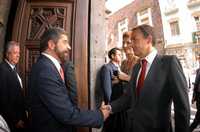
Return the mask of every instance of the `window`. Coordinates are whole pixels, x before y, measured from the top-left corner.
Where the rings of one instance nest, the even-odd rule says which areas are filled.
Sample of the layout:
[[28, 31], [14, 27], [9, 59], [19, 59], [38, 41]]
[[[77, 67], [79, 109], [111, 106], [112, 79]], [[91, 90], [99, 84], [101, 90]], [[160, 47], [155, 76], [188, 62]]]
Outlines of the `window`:
[[147, 17], [142, 19], [141, 18], [141, 23], [144, 24], [149, 24], [149, 18]]
[[118, 42], [117, 47], [122, 47], [122, 37], [124, 32], [128, 31], [128, 19], [127, 18], [119, 22], [118, 23]]
[[194, 17], [196, 24], [197, 30], [200, 31], [200, 16], [196, 16]]
[[152, 8], [148, 8], [146, 9], [145, 9], [139, 12], [137, 12], [137, 21], [138, 25], [147, 24], [153, 26], [152, 20], [151, 9]]
[[180, 34], [179, 24], [178, 21], [172, 21], [174, 22], [170, 22], [171, 34], [172, 36], [176, 36]]

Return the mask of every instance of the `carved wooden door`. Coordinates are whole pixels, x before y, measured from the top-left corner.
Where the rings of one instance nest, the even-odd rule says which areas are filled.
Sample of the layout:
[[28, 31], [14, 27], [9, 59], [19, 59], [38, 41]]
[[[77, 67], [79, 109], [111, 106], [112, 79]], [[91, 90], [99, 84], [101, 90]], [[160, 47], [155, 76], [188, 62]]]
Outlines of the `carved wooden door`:
[[[72, 49], [71, 51], [70, 58], [73, 62], [75, 66], [76, 75], [78, 91], [78, 99], [80, 107], [89, 108], [88, 99], [89, 94], [88, 93], [88, 41], [87, 37], [88, 33], [88, 10], [89, 0], [41, 0], [20, 0], [18, 6], [16, 18], [15, 17], [14, 27], [12, 35], [12, 39], [20, 42], [21, 54], [19, 65], [20, 74], [22, 75], [23, 83], [27, 91], [28, 78], [32, 64], [36, 61], [39, 55], [39, 42], [40, 38], [46, 29], [50, 28], [55, 26], [63, 28], [67, 31]], [[81, 131], [88, 131], [86, 129]]]

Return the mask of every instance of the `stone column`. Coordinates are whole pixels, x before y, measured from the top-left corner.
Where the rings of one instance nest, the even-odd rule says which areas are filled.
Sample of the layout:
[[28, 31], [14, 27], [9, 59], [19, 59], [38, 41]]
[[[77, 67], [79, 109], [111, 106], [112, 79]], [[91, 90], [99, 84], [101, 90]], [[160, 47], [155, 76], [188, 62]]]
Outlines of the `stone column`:
[[[94, 109], [95, 107], [95, 95], [96, 81], [97, 73], [103, 64], [105, 64], [105, 60], [106, 42], [106, 30], [105, 11], [105, 0], [90, 0], [91, 4], [90, 17], [90, 38], [90, 57], [89, 55], [90, 63], [90, 74], [89, 72], [90, 78], [90, 96], [91, 108]], [[91, 130], [94, 132], [98, 132], [101, 130], [95, 129]]]
[[0, 0], [0, 61], [1, 61], [3, 53], [3, 49], [5, 38], [7, 23], [8, 18], [9, 14], [10, 7], [11, 5], [11, 1], [13, 0]]

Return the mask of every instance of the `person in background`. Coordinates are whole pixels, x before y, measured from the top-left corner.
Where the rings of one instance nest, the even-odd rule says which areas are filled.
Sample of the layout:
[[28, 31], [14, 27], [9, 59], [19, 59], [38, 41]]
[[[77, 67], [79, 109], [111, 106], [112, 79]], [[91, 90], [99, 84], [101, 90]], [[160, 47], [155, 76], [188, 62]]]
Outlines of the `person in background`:
[[196, 72], [196, 74], [194, 86], [193, 92], [192, 105], [195, 101], [196, 103], [196, 105], [197, 111], [195, 115], [195, 117], [191, 125], [190, 126], [190, 132], [194, 132], [193, 131], [200, 123], [200, 68], [198, 68]]
[[131, 75], [133, 67], [138, 61], [139, 59], [139, 57], [135, 56], [133, 49], [131, 46], [131, 31], [128, 31], [124, 33], [123, 36], [123, 51], [125, 52], [126, 58], [126, 59], [122, 61], [121, 67], [121, 71], [127, 74], [127, 75]]
[[69, 61], [66, 61], [63, 65], [64, 73], [65, 77], [65, 81], [66, 87], [67, 87], [69, 91], [69, 95], [71, 99], [72, 103], [74, 106], [78, 106], [78, 102], [77, 91], [77, 84], [76, 79], [74, 66], [72, 62], [68, 60]]
[[154, 47], [156, 38], [155, 39], [154, 28], [144, 24], [133, 28], [131, 37], [132, 45], [135, 55], [139, 57], [140, 61], [134, 66], [128, 88], [127, 93], [125, 94], [117, 100], [113, 101], [110, 106], [108, 105], [105, 109], [110, 109], [114, 113], [119, 112], [123, 110], [128, 110], [128, 116], [130, 120], [130, 125], [129, 132], [171, 132], [171, 105], [173, 100], [174, 105], [175, 117], [175, 132], [189, 132], [190, 109], [187, 90], [187, 83], [181, 65], [176, 56], [159, 55]]
[[11, 131], [12, 132], [22, 132], [26, 130], [24, 130], [26, 118], [25, 102], [23, 92], [22, 80], [16, 70], [16, 66], [19, 61], [20, 55], [20, 46], [18, 42], [14, 41], [9, 41], [6, 46], [5, 49], [5, 57], [1, 63], [0, 66], [0, 114], [6, 121]]
[[124, 89], [125, 91], [127, 88], [127, 82], [129, 82], [131, 77], [132, 70], [134, 65], [138, 62], [139, 58], [140, 57], [135, 56], [133, 49], [131, 46], [131, 31], [128, 31], [124, 33], [123, 36], [123, 51], [125, 52], [126, 58], [126, 59], [122, 61], [121, 67], [121, 71], [123, 72], [119, 72], [118, 78], [121, 80], [123, 80], [123, 86], [125, 86]]
[[[69, 95], [69, 91], [66, 87], [65, 81], [64, 72], [61, 66], [67, 59], [71, 47], [70, 47], [67, 34], [65, 30], [60, 28], [50, 28], [44, 32], [41, 38], [40, 44], [40, 48], [41, 54], [37, 61], [33, 66], [31, 70], [29, 81], [29, 88], [28, 93], [30, 101], [31, 123], [31, 130], [34, 132], [49, 132], [47, 131], [54, 132], [72, 132], [73, 127], [74, 125], [79, 126], [96, 127], [100, 127], [103, 125], [103, 121], [109, 116], [110, 111], [105, 109], [93, 110], [82, 110], [77, 107], [73, 104]], [[102, 106], [107, 107], [103, 104], [102, 102]]]
[[[68, 88], [69, 93], [68, 93], [70, 98], [73, 105], [73, 106], [78, 108], [78, 104], [77, 89], [77, 84], [75, 75], [75, 71], [73, 63], [69, 60], [67, 60], [63, 65], [64, 73], [65, 83], [67, 90]], [[72, 126], [72, 132], [76, 132], [77, 130], [78, 129], [74, 126]]]
[[[122, 81], [118, 78], [118, 74], [122, 71], [120, 71], [121, 55], [121, 50], [118, 48], [113, 48], [108, 52], [108, 56], [110, 60], [110, 62], [102, 66], [100, 73], [100, 77], [101, 81], [100, 82], [102, 90], [103, 89], [104, 96], [104, 100], [108, 105], [111, 101], [115, 100], [120, 97], [123, 93], [123, 88], [121, 82]], [[125, 130], [126, 126], [126, 122], [125, 122], [127, 118], [126, 112], [122, 111], [123, 112], [116, 113], [112, 115], [110, 115], [106, 121], [105, 121], [103, 129], [103, 132], [121, 132]]]

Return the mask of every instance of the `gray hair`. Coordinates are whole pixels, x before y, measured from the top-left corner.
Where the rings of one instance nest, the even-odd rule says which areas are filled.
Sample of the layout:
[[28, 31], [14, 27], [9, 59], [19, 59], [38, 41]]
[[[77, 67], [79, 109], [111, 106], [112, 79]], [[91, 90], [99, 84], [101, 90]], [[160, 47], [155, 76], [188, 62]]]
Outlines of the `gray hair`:
[[15, 41], [8, 41], [6, 45], [5, 45], [3, 57], [6, 58], [6, 54], [11, 51], [10, 50], [10, 49], [15, 46], [21, 47], [20, 46], [19, 42]]
[[10, 51], [11, 47], [16, 46], [20, 46], [18, 42], [14, 41], [9, 41], [5, 47], [5, 53], [8, 53]]

